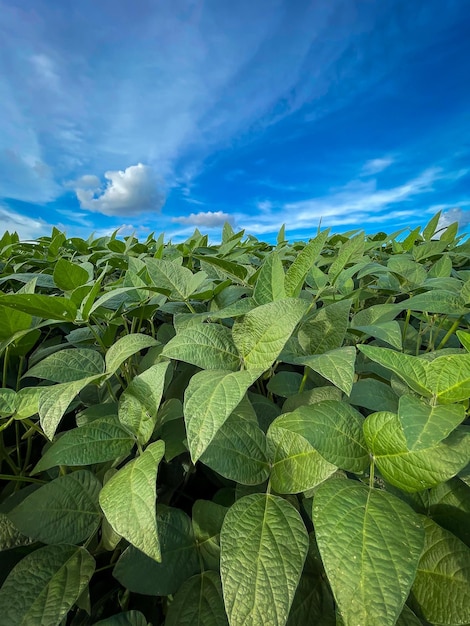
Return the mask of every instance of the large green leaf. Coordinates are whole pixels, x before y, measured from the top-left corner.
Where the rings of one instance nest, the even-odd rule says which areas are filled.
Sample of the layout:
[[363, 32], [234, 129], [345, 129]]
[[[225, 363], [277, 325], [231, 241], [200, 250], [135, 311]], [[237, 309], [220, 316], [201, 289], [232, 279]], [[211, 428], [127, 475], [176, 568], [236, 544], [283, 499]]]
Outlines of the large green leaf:
[[193, 273], [187, 268], [183, 267], [172, 261], [152, 258], [146, 258], [145, 260], [152, 286], [166, 290], [173, 298], [181, 300], [186, 300], [191, 294], [193, 290], [192, 285]]
[[362, 430], [364, 421], [362, 415], [346, 402], [327, 400], [310, 405], [299, 407], [295, 411], [281, 415], [272, 423], [271, 428], [281, 428], [302, 436], [330, 463], [337, 467], [351, 472], [360, 473], [369, 465], [369, 455]]
[[329, 229], [317, 234], [317, 237], [309, 241], [307, 245], [297, 254], [294, 260], [288, 269], [285, 276], [285, 288], [287, 296], [292, 297], [297, 297], [302, 289], [306, 276], [308, 272], [318, 258], [329, 235]]
[[355, 372], [355, 363], [356, 353], [355, 348], [350, 346], [340, 348], [321, 354], [296, 357], [288, 361], [298, 364], [306, 365], [334, 384], [338, 388], [348, 395], [351, 393]]
[[0, 552], [1, 552], [22, 546], [26, 546], [34, 542], [34, 540], [22, 534], [9, 518], [6, 513], [0, 511]]
[[364, 423], [364, 433], [367, 444], [382, 475], [387, 481], [406, 492], [422, 491], [447, 480], [458, 473], [468, 462], [470, 455], [470, 436], [463, 431], [455, 431], [446, 439], [431, 447], [417, 450], [409, 450], [407, 444], [398, 415], [387, 412], [378, 412], [370, 415]]
[[64, 321], [74, 321], [77, 314], [77, 308], [70, 299], [48, 295], [36, 294], [0, 294], [0, 305], [5, 306], [30, 315], [39, 317], [43, 319], [48, 319]]
[[178, 332], [175, 337], [166, 344], [162, 352], [164, 356], [193, 364], [203, 369], [216, 370], [237, 370], [240, 365], [240, 357], [232, 338], [231, 331], [227, 328], [218, 324], [199, 324], [194, 327], [190, 327]]
[[436, 396], [438, 401], [442, 403], [451, 403], [466, 400], [470, 397], [470, 354], [453, 354], [447, 355], [439, 356], [428, 364], [427, 381], [428, 386]]
[[319, 309], [301, 325], [298, 334], [299, 343], [306, 354], [321, 354], [341, 347], [343, 343], [349, 323], [349, 314], [351, 306], [351, 300], [343, 300]]
[[101, 514], [98, 501], [101, 484], [94, 474], [86, 470], [80, 470], [51, 481], [32, 493], [7, 515], [23, 534], [43, 543], [51, 544], [60, 543], [77, 544], [89, 538], [97, 529], [101, 519]]
[[434, 290], [417, 295], [401, 302], [402, 307], [415, 311], [419, 311], [433, 313], [440, 313], [446, 315], [455, 315], [459, 316], [469, 313], [469, 309], [465, 304], [464, 299], [452, 292], [441, 289], [434, 289]]
[[39, 397], [38, 410], [41, 426], [46, 436], [52, 441], [57, 428], [63, 416], [67, 410], [70, 404], [77, 394], [89, 384], [101, 379], [101, 375], [97, 375], [70, 382], [62, 383], [43, 388]]
[[240, 484], [253, 485], [259, 484], [268, 479], [270, 469], [267, 454], [266, 438], [256, 421], [243, 419], [236, 409], [218, 430], [208, 446], [200, 457], [200, 461], [223, 476]]
[[192, 377], [185, 392], [184, 405], [184, 414], [189, 448], [193, 462], [195, 463], [211, 442], [218, 431], [232, 412], [241, 401], [248, 388], [256, 379], [253, 372], [245, 371], [233, 372], [213, 370], [199, 372]]
[[170, 362], [161, 362], [150, 367], [141, 374], [134, 377], [119, 399], [119, 420], [128, 429], [135, 434], [140, 444], [145, 445], [151, 437], [157, 421], [158, 411], [162, 397], [165, 381], [165, 376]]
[[0, 306], [0, 340], [10, 339], [16, 332], [30, 329], [32, 322], [32, 315], [4, 306]]
[[159, 464], [164, 454], [165, 445], [163, 441], [158, 441], [149, 445], [142, 454], [127, 464], [114, 475], [104, 486], [100, 493], [99, 500], [102, 509], [108, 521], [116, 532], [122, 536], [142, 552], [157, 561], [161, 561], [161, 555], [156, 523], [156, 478]]
[[213, 571], [207, 571], [192, 577], [184, 583], [175, 595], [173, 600], [169, 607], [164, 626], [229, 626], [223, 600], [221, 583], [219, 575]]
[[158, 344], [158, 342], [150, 336], [139, 333], [132, 333], [121, 338], [109, 348], [105, 356], [106, 366], [106, 371], [109, 375], [115, 373], [126, 359], [144, 349], [152, 347]]
[[54, 267], [53, 277], [55, 284], [64, 291], [70, 291], [84, 284], [90, 280], [90, 277], [87, 270], [83, 267], [64, 258], [59, 258]]
[[189, 517], [181, 509], [159, 506], [157, 510], [157, 524], [161, 553], [161, 562], [152, 559], [132, 546], [124, 550], [113, 571], [114, 577], [125, 587], [131, 591], [140, 594], [156, 596], [174, 594], [188, 578], [199, 572], [199, 566], [198, 551]]
[[268, 494], [253, 494], [240, 499], [231, 507], [226, 515], [221, 533], [221, 574], [225, 604], [230, 626], [243, 626], [249, 624], [253, 626], [283, 626], [286, 622], [300, 577], [308, 549], [308, 535], [301, 517], [294, 507], [282, 498]]
[[467, 625], [470, 621], [470, 549], [453, 535], [436, 524], [430, 519], [424, 518], [425, 535], [425, 543], [412, 591], [425, 618], [433, 624], [460, 625]]
[[374, 378], [365, 378], [357, 380], [353, 385], [351, 393], [349, 397], [349, 402], [354, 405], [366, 408], [373, 411], [386, 411], [397, 412], [399, 399], [398, 397], [390, 386]]
[[358, 349], [370, 359], [391, 370], [407, 383], [410, 388], [422, 395], [430, 397], [432, 392], [427, 383], [427, 374], [430, 363], [420, 358], [405, 354], [390, 349], [366, 345], [359, 345]]
[[4, 624], [19, 626], [57, 626], [78, 598], [88, 583], [95, 570], [95, 561], [84, 548], [64, 544], [43, 547], [26, 556], [11, 571], [0, 590], [0, 615]]
[[325, 480], [336, 471], [337, 467], [324, 459], [305, 437], [278, 424], [278, 420], [284, 416], [280, 416], [271, 425], [267, 434], [268, 445], [272, 461], [271, 482], [272, 488], [277, 492], [283, 494], [294, 494], [309, 490]]
[[274, 251], [266, 257], [260, 270], [253, 292], [253, 297], [257, 305], [266, 304], [273, 301], [286, 298], [286, 292], [284, 284], [285, 280], [285, 276], [282, 262], [278, 253]]
[[447, 437], [465, 418], [465, 407], [461, 404], [439, 405], [431, 405], [410, 394], [406, 394], [400, 397], [398, 413], [408, 449], [413, 451], [428, 448], [437, 444]]
[[259, 306], [249, 312], [242, 318], [235, 321], [232, 331], [234, 343], [237, 347], [247, 369], [264, 371], [269, 368], [278, 356], [292, 333], [308, 308], [308, 304], [303, 299], [287, 298]]
[[58, 383], [66, 383], [74, 381], [82, 380], [89, 377], [98, 375], [104, 373], [104, 361], [100, 353], [92, 349], [77, 348], [73, 349], [64, 349], [47, 356], [41, 361], [28, 370], [25, 377], [35, 377], [52, 381]]
[[319, 487], [314, 496], [312, 513], [317, 541], [326, 572], [342, 616], [345, 626], [394, 626], [406, 599], [415, 576], [424, 541], [424, 535], [420, 519], [404, 502], [384, 491], [370, 489], [364, 485], [346, 480], [332, 479]]
[[116, 418], [101, 418], [83, 426], [66, 432], [46, 450], [32, 472], [37, 473], [58, 465], [77, 466], [93, 464], [117, 459], [128, 454], [136, 441], [117, 421]]

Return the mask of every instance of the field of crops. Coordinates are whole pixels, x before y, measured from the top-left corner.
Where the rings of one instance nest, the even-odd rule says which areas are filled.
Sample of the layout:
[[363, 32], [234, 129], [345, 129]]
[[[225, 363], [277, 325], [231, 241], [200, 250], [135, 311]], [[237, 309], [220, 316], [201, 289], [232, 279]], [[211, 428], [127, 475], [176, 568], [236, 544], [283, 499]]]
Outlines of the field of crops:
[[0, 621], [1, 625], [146, 626], [403, 626], [470, 624], [470, 435], [468, 424], [470, 388], [470, 241], [458, 236], [456, 223], [436, 233], [439, 214], [423, 230], [370, 236], [358, 231], [340, 235], [323, 230], [308, 242], [288, 243], [281, 228], [275, 246], [224, 225], [221, 244], [213, 245], [198, 231], [180, 245], [152, 236], [141, 242], [132, 237], [69, 238], [54, 228], [51, 236], [25, 243], [7, 232], [0, 241]]

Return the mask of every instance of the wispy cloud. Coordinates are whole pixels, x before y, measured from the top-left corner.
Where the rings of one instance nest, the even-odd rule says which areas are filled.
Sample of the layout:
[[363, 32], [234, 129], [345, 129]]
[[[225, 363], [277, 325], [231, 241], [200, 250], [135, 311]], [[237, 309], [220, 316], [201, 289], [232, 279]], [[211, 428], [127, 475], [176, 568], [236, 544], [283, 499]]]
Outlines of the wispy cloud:
[[417, 196], [431, 192], [435, 184], [447, 175], [439, 168], [429, 168], [414, 178], [400, 185], [386, 189], [378, 189], [376, 180], [352, 180], [327, 196], [311, 198], [300, 201], [273, 205], [273, 211], [269, 214], [253, 216], [238, 214], [237, 223], [250, 232], [262, 234], [276, 231], [283, 222], [287, 222], [290, 230], [315, 229], [321, 221], [323, 226], [335, 226], [353, 224], [360, 226], [392, 220], [404, 220], [415, 215], [414, 207], [407, 208], [407, 203]]
[[172, 223], [177, 223], [183, 225], [191, 225], [199, 227], [212, 228], [221, 226], [226, 222], [230, 222], [234, 219], [231, 214], [221, 211], [214, 212], [208, 211], [206, 212], [192, 213], [188, 216], [173, 217], [171, 220]]
[[17, 232], [21, 239], [26, 240], [35, 239], [41, 236], [49, 234], [51, 230], [51, 225], [42, 220], [30, 218], [20, 214], [8, 208], [0, 205], [0, 215], [1, 231]]
[[392, 157], [384, 157], [372, 159], [366, 162], [363, 167], [361, 171], [361, 175], [365, 176], [369, 176], [377, 174], [383, 171], [393, 164], [394, 160]]
[[80, 186], [76, 187], [76, 194], [82, 208], [88, 210], [101, 213], [110, 216], [128, 216], [150, 211], [159, 212], [165, 201], [165, 192], [163, 182], [154, 172], [151, 168], [140, 163], [121, 171], [108, 171], [103, 175], [108, 181], [105, 189], [88, 188], [95, 182], [95, 177], [91, 176], [82, 177]]

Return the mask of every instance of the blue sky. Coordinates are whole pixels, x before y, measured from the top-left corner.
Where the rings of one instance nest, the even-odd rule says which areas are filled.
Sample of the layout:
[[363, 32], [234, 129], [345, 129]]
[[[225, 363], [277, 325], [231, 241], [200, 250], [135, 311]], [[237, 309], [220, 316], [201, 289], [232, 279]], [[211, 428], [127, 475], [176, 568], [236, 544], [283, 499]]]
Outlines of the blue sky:
[[57, 226], [72, 236], [88, 237], [93, 231], [100, 235], [120, 228], [123, 235], [134, 233], [144, 239], [152, 230], [176, 241], [186, 238], [196, 227], [216, 240], [225, 220], [268, 242], [285, 222], [288, 239], [305, 239], [315, 234], [319, 222], [337, 232], [363, 227], [368, 233], [424, 225], [437, 210], [443, 210], [441, 226], [459, 220], [462, 231], [470, 229], [470, 3], [463, 0], [255, 0], [99, 0], [0, 0], [0, 230], [16, 231], [24, 238], [37, 238]]

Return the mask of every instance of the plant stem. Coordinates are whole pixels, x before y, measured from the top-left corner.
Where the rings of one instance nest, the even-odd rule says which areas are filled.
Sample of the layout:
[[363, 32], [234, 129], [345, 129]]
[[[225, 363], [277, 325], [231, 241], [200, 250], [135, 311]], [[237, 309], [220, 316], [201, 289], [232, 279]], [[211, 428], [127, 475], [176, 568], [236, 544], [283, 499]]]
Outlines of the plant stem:
[[374, 487], [374, 477], [375, 479], [374, 471], [375, 461], [374, 463], [374, 458], [372, 455], [371, 460], [370, 468], [369, 485], [370, 489], [373, 489]]
[[10, 481], [25, 482], [43, 484], [45, 484], [47, 481], [19, 475], [14, 475], [0, 474], [0, 480]]
[[10, 346], [7, 346], [5, 350], [3, 366], [3, 368], [2, 387], [5, 388], [7, 387], [7, 373], [8, 369], [9, 353]]
[[456, 320], [455, 320], [451, 327], [446, 334], [439, 344], [437, 350], [438, 350], [442, 349], [452, 335], [458, 328], [461, 322], [462, 318], [462, 316], [461, 316]]

